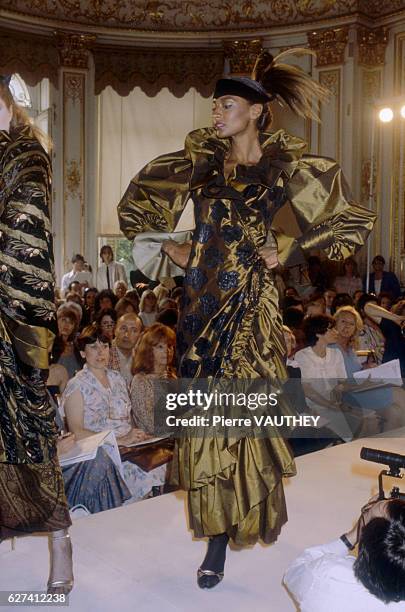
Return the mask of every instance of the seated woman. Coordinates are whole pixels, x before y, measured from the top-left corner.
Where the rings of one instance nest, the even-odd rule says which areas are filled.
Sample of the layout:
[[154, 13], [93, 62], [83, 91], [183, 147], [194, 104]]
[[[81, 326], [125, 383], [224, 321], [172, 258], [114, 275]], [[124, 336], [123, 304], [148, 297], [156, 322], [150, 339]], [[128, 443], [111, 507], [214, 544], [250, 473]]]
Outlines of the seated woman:
[[51, 353], [51, 363], [62, 365], [67, 371], [69, 378], [72, 378], [76, 372], [80, 370], [82, 366], [82, 360], [78, 349], [75, 343], [75, 339], [78, 331], [79, 323], [76, 311], [68, 304], [59, 307], [57, 314], [58, 333], [55, 339]]
[[108, 338], [110, 344], [113, 340], [115, 335], [115, 329], [117, 321], [117, 314], [115, 310], [107, 308], [100, 311], [96, 314], [94, 323], [98, 334], [103, 335]]
[[353, 411], [345, 412], [334, 394], [339, 382], [346, 379], [347, 375], [343, 357], [339, 349], [329, 346], [336, 343], [337, 337], [334, 319], [325, 314], [306, 318], [304, 325], [304, 330], [308, 346], [295, 354], [295, 361], [301, 369], [302, 382], [307, 404], [310, 410], [323, 417], [323, 425], [327, 425], [341, 439], [348, 441], [358, 436], [368, 433], [368, 424], [361, 411], [357, 413]]
[[[405, 405], [405, 394], [402, 388], [396, 387], [367, 390], [360, 392], [345, 392], [342, 399], [350, 406], [362, 409], [365, 416], [373, 409], [377, 410], [380, 428], [386, 431], [400, 427], [402, 422], [401, 411], [401, 405]], [[352, 306], [345, 306], [337, 310], [334, 316], [337, 335], [335, 346], [341, 351], [344, 361], [348, 379], [353, 379], [353, 375], [368, 365], [362, 365], [354, 350], [356, 346], [358, 336], [363, 326], [361, 318], [357, 311]]]
[[156, 323], [146, 330], [143, 334], [135, 350], [132, 371], [134, 375], [130, 390], [132, 410], [132, 418], [135, 426], [147, 433], [154, 433], [154, 410], [155, 402], [153, 384], [154, 380], [165, 378], [175, 378], [175, 372], [173, 365], [176, 335], [174, 331], [165, 325]]
[[[131, 424], [131, 406], [125, 381], [119, 372], [107, 369], [109, 357], [109, 342], [108, 338], [96, 332], [92, 335], [82, 335], [78, 340], [78, 344], [86, 363], [82, 370], [68, 383], [62, 398], [62, 407], [66, 416], [69, 430], [79, 439], [104, 430], [112, 430], [116, 436], [118, 445], [126, 446], [146, 440], [148, 436], [138, 429], [133, 428]], [[159, 467], [146, 473], [134, 463], [123, 461], [124, 478], [134, 501], [145, 497], [154, 486], [159, 486], [164, 482], [165, 470]]]
[[359, 349], [368, 352], [369, 356], [360, 360], [363, 363], [371, 363], [372, 362], [376, 365], [382, 365], [385, 349], [385, 338], [378, 324], [370, 317], [365, 312], [365, 307], [368, 302], [371, 302], [377, 304], [377, 299], [375, 295], [369, 294], [363, 294], [358, 300], [356, 308], [362, 318], [363, 326], [359, 334], [358, 342], [359, 344]]

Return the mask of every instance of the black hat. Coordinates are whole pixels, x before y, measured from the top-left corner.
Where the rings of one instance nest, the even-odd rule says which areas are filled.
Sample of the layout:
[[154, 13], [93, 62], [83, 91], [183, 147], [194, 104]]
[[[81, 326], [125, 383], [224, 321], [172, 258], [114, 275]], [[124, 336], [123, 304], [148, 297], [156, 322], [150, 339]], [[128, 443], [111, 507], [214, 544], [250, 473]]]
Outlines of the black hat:
[[11, 81], [12, 75], [0, 75], [0, 80], [7, 85], [7, 87], [9, 86]]
[[217, 81], [214, 93], [214, 98], [218, 98], [227, 95], [233, 95], [241, 97], [253, 103], [258, 103], [265, 104], [271, 101], [274, 97], [268, 94], [264, 87], [259, 82], [247, 77], [232, 77], [228, 78], [224, 78]]

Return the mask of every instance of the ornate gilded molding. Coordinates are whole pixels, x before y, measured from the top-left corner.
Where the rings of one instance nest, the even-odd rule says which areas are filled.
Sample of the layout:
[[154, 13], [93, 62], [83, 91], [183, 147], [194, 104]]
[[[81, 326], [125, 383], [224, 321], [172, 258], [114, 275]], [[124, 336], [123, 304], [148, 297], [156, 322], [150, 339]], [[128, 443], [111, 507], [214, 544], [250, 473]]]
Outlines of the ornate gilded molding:
[[172, 48], [162, 49], [129, 48], [125, 49], [99, 47], [94, 49], [95, 77], [95, 93], [99, 94], [106, 86], [111, 85], [120, 96], [127, 96], [135, 86], [139, 86], [148, 96], [155, 96], [163, 87], [167, 87], [175, 96], [182, 97], [191, 87], [195, 87], [205, 98], [212, 94], [216, 80], [222, 76], [224, 64], [223, 49], [176, 49]]
[[76, 197], [78, 194], [81, 181], [81, 177], [80, 168], [79, 162], [75, 160], [69, 160], [66, 164], [65, 177], [66, 175], [66, 195], [72, 197]]
[[371, 29], [364, 27], [359, 27], [357, 30], [357, 40], [359, 52], [359, 63], [368, 66], [382, 66], [385, 62], [385, 52], [389, 39], [388, 32], [388, 28], [384, 27]]
[[57, 41], [57, 45], [59, 52], [61, 66], [80, 69], [88, 69], [88, 58], [90, 49], [96, 40], [96, 36], [92, 35], [70, 33], [59, 31], [55, 33]]
[[124, 0], [2, 0], [1, 6], [17, 17], [30, 16], [45, 23], [55, 22], [85, 26], [105, 28], [144, 31], [188, 32], [193, 31], [241, 31], [254, 28], [261, 29], [277, 26], [310, 23], [317, 19], [324, 20], [361, 14], [373, 19], [391, 14], [405, 8], [405, 0], [204, 0]]
[[252, 72], [256, 59], [262, 50], [262, 39], [254, 39], [252, 40], [241, 40], [225, 41], [223, 44], [225, 56], [229, 61], [230, 67], [230, 73], [234, 75], [243, 75], [250, 76]]
[[0, 67], [1, 73], [6, 74], [18, 73], [28, 86], [34, 86], [44, 78], [48, 77], [54, 85], [57, 85], [58, 79], [58, 56], [57, 51], [51, 40], [44, 37], [33, 35], [26, 33], [22, 36], [21, 32], [15, 32], [11, 30], [0, 29]]
[[330, 71], [322, 71], [319, 76], [320, 76], [320, 83], [328, 89], [335, 97], [339, 96], [340, 90], [340, 73], [338, 69]]
[[372, 101], [380, 96], [381, 88], [381, 72], [378, 70], [367, 70], [363, 69], [362, 74], [362, 92], [363, 98], [367, 101]]
[[338, 28], [333, 28], [314, 31], [307, 34], [309, 47], [317, 53], [317, 61], [316, 66], [321, 67], [344, 63], [345, 57], [345, 51], [348, 40], [348, 27], [342, 27]]

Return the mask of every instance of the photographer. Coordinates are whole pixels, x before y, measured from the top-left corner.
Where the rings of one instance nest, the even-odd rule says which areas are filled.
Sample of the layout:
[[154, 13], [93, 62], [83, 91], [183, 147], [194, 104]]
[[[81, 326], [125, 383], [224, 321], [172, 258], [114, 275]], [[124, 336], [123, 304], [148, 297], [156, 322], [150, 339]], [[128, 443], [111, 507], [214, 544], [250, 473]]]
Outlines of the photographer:
[[[298, 604], [301, 612], [319, 612], [332, 611], [358, 612], [365, 610], [372, 612], [392, 610], [405, 611], [405, 499], [391, 499], [377, 500], [373, 498], [362, 510], [359, 520], [353, 528], [338, 539], [328, 543], [306, 549], [289, 567], [284, 577], [284, 583]], [[358, 545], [357, 558], [349, 553]]]

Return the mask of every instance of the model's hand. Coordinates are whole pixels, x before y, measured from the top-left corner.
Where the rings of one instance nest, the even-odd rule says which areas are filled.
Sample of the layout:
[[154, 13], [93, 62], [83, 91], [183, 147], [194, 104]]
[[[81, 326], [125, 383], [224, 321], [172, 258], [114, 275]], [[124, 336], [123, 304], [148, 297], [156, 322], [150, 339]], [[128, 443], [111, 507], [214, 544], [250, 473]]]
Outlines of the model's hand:
[[262, 258], [267, 269], [272, 269], [278, 266], [279, 262], [278, 257], [278, 253], [277, 248], [270, 246], [264, 246], [258, 250], [259, 254]]
[[179, 243], [173, 240], [165, 240], [162, 244], [162, 251], [168, 255], [173, 262], [177, 265], [182, 268], [186, 268], [190, 256], [191, 248], [191, 241], [189, 242]]

